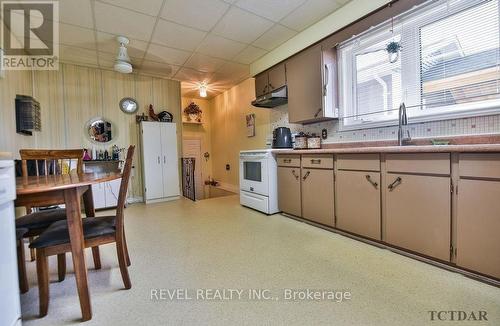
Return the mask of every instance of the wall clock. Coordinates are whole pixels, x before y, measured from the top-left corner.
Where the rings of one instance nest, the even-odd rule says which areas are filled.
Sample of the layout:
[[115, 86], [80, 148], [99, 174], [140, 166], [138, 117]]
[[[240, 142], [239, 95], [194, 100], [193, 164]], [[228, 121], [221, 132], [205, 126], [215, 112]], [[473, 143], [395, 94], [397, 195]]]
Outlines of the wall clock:
[[138, 109], [138, 104], [136, 100], [132, 98], [128, 97], [126, 97], [122, 99], [119, 104], [121, 111], [128, 114], [132, 114], [136, 112]]

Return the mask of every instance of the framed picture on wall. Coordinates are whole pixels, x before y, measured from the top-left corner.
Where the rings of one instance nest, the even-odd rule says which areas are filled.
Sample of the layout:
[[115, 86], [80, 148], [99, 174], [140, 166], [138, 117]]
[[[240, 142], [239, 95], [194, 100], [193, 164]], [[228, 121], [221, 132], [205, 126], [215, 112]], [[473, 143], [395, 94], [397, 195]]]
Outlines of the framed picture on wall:
[[246, 115], [246, 121], [247, 133], [247, 137], [254, 137], [255, 135], [255, 114], [254, 113]]

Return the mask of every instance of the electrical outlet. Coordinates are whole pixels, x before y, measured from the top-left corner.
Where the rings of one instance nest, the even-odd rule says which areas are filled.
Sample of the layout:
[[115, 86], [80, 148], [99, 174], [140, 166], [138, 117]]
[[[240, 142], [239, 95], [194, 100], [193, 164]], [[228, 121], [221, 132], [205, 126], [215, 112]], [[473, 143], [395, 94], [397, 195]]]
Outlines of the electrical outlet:
[[230, 169], [230, 164], [226, 164], [226, 165], [225, 167], [228, 172]]

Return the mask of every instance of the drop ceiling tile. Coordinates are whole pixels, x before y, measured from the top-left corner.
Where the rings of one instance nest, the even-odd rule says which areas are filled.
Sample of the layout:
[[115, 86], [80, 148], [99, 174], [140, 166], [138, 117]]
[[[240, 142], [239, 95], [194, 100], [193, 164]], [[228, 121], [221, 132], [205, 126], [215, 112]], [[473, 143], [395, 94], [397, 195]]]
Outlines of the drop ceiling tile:
[[147, 53], [146, 52], [145, 60], [176, 65], [183, 65], [191, 55], [191, 52], [180, 50], [150, 43]]
[[174, 76], [180, 67], [178, 66], [161, 63], [160, 63], [149, 61], [144, 60], [139, 70], [142, 72], [155, 75], [169, 78]]
[[188, 68], [184, 67], [181, 67], [177, 72], [175, 76], [175, 80], [176, 79], [187, 82], [196, 83], [200, 83], [204, 81], [209, 81], [212, 74], [211, 73], [203, 72]]
[[97, 30], [118, 35], [122, 35], [139, 40], [149, 41], [155, 24], [156, 18], [128, 10], [106, 4], [99, 2], [95, 2], [95, 17]]
[[141, 1], [135, 0], [100, 0], [103, 2], [129, 9], [136, 11], [153, 16], [158, 16], [160, 10], [163, 2], [163, 0], [139, 0]]
[[97, 53], [95, 50], [85, 49], [74, 47], [64, 45], [60, 45], [60, 51], [59, 56], [61, 62], [73, 63], [78, 64], [94, 66], [98, 66]]
[[160, 19], [156, 27], [152, 40], [155, 43], [161, 44], [167, 46], [184, 50], [191, 51], [195, 50], [196, 48], [203, 39], [207, 33], [191, 28], [187, 27]]
[[91, 9], [90, 0], [66, 0], [62, 1], [59, 1], [59, 21], [65, 23], [76, 25], [83, 27], [92, 29], [94, 28], [93, 23], [92, 11]]
[[236, 6], [244, 9], [271, 20], [277, 22], [287, 15], [302, 4], [306, 0], [240, 0], [236, 2]]
[[208, 31], [215, 25], [228, 9], [229, 5], [221, 0], [205, 0], [201, 1], [197, 0], [166, 0], [165, 5], [162, 10], [161, 17], [168, 20], [191, 27], [203, 30]]
[[[293, 12], [282, 20], [279, 23], [297, 31], [301, 31], [325, 17], [336, 10], [336, 9], [340, 8], [342, 4], [337, 1], [331, 0], [309, 0]], [[348, 1], [343, 0], [344, 3]]]
[[267, 30], [272, 27], [273, 23], [270, 21], [256, 15], [240, 9], [236, 7], [232, 7], [226, 14], [217, 24], [212, 31], [214, 33], [227, 38], [241, 42], [247, 43], [251, 43]]
[[298, 33], [286, 27], [276, 24], [276, 25], [256, 40], [253, 44], [259, 47], [270, 51], [272, 50], [292, 37]]
[[243, 64], [250, 64], [268, 52], [268, 51], [250, 45], [236, 56], [232, 60]]
[[194, 53], [184, 65], [186, 67], [198, 70], [204, 72], [213, 72], [222, 66], [225, 62], [224, 60], [198, 53]]
[[[101, 32], [97, 32], [97, 44], [99, 52], [103, 52], [110, 53], [116, 56], [119, 46], [119, 45], [116, 39], [117, 35]], [[146, 49], [148, 44], [147, 42], [131, 39], [127, 48], [127, 52], [131, 58], [142, 58], [145, 54]]]
[[201, 44], [197, 51], [204, 54], [219, 58], [230, 60], [245, 48], [246, 44], [226, 39], [213, 34], [209, 34]]
[[92, 30], [76, 26], [60, 23], [59, 26], [59, 31], [60, 43], [66, 45], [79, 47], [91, 49], [96, 49], [96, 45], [94, 31]]

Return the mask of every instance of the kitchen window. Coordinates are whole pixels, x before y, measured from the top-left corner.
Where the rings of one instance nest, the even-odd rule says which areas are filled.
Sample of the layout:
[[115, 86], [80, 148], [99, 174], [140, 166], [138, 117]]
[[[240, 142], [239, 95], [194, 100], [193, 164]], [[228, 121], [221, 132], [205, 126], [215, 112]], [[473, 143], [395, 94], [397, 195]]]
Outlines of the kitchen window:
[[[397, 109], [402, 101], [407, 106], [410, 123], [500, 113], [500, 64], [499, 0], [440, 0], [428, 2], [345, 42], [338, 46], [339, 62], [341, 127], [343, 130], [393, 125], [397, 124]], [[390, 46], [397, 51], [388, 51]]]

